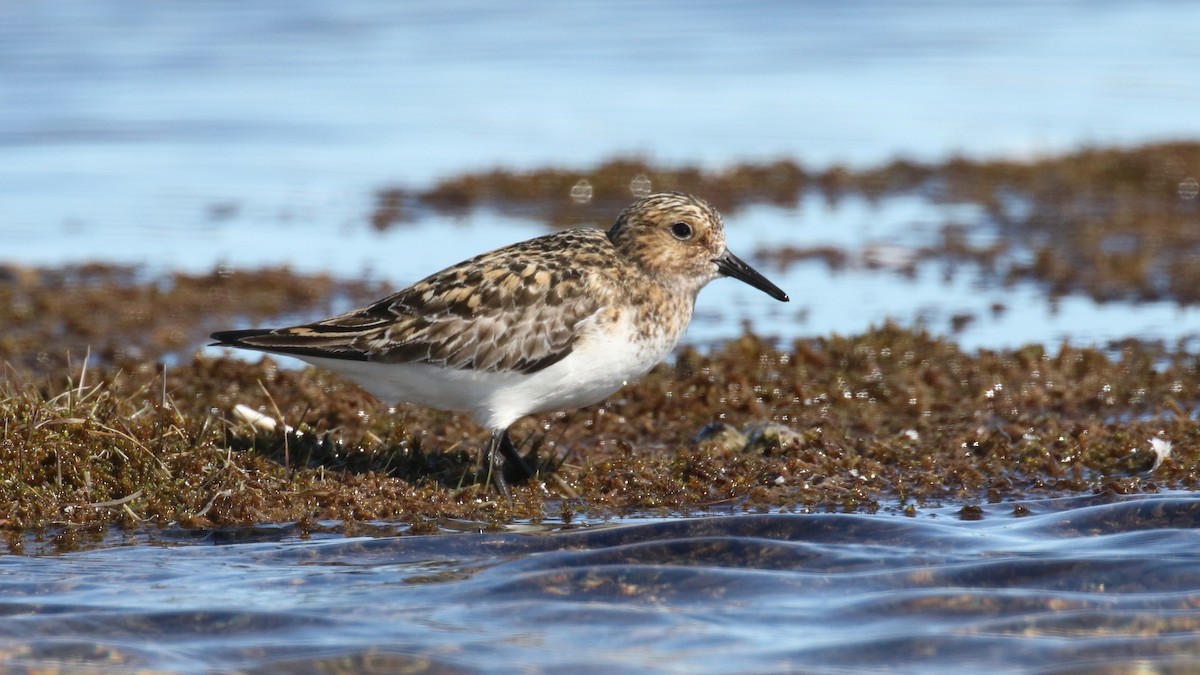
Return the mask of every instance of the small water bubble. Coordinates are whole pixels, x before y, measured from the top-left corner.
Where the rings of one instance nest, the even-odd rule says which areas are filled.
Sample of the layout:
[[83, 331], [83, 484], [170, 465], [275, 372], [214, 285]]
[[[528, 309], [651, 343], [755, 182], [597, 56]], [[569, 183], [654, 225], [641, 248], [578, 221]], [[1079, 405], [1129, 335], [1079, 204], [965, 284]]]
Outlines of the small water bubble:
[[570, 189], [570, 196], [573, 201], [580, 204], [590, 202], [593, 196], [593, 188], [589, 181], [585, 179], [581, 179]]
[[652, 185], [650, 179], [644, 174], [639, 174], [630, 182], [630, 190], [634, 197], [638, 198], [642, 198], [651, 194]]

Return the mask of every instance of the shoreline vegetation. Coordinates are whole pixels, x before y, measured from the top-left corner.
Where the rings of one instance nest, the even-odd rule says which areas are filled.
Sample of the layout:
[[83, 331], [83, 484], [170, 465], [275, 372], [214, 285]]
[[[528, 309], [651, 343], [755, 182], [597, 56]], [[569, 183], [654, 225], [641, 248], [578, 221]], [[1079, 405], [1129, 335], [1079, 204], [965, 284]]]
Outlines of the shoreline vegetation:
[[[936, 258], [951, 263], [974, 262], [993, 272], [998, 282], [1036, 281], [1051, 295], [1082, 293], [1099, 300], [1171, 300], [1190, 305], [1200, 301], [1200, 142], [1172, 142], [1129, 148], [1096, 148], [1028, 161], [951, 159], [936, 165], [899, 159], [877, 168], [857, 170], [836, 166], [816, 173], [790, 160], [758, 164], [740, 164], [721, 171], [658, 167], [641, 159], [615, 159], [586, 171], [549, 168], [524, 172], [500, 170], [449, 177], [422, 192], [397, 188], [381, 190], [370, 222], [377, 228], [400, 226], [426, 211], [454, 214], [482, 207], [529, 216], [559, 227], [606, 224], [630, 201], [630, 191], [641, 183], [658, 191], [680, 190], [703, 196], [728, 217], [751, 205], [795, 206], [806, 194], [816, 193], [831, 201], [857, 195], [873, 201], [914, 191], [938, 201], [981, 205], [1001, 236], [995, 244], [974, 247], [965, 235], [969, 225], [950, 223], [943, 230], [940, 244], [914, 253], [914, 259]], [[779, 265], [817, 257], [835, 268], [853, 254], [840, 248], [789, 248], [759, 252], [759, 256]], [[586, 195], [586, 201], [567, 200], [564, 195]]]
[[[378, 298], [390, 288], [274, 269], [148, 278], [136, 269], [97, 265], [47, 269], [0, 263], [0, 529], [13, 553], [40, 539], [59, 551], [96, 543], [110, 527], [209, 529], [284, 522], [315, 530], [324, 523], [404, 522], [411, 533], [434, 533], [450, 520], [497, 527], [516, 520], [551, 523], [632, 513], [668, 515], [740, 510], [872, 512], [889, 504], [912, 516], [929, 506], [960, 505], [968, 518], [984, 503], [1013, 503], [1050, 497], [1196, 489], [1200, 428], [1200, 357], [1193, 346], [1126, 341], [1115, 345], [965, 352], [950, 339], [889, 324], [856, 336], [824, 336], [781, 343], [749, 333], [702, 351], [690, 346], [598, 407], [522, 419], [513, 437], [542, 461], [541, 477], [514, 489], [512, 504], [496, 499], [475, 474], [474, 453], [487, 439], [467, 416], [402, 405], [394, 411], [333, 374], [199, 352], [209, 331], [238, 322], [270, 323], [328, 314]], [[629, 201], [630, 185], [644, 176], [658, 190], [680, 189], [702, 195], [730, 215], [751, 204], [791, 205], [814, 189], [830, 200], [857, 193], [871, 199], [910, 191], [983, 206], [1002, 236], [985, 248], [972, 247], [960, 228], [947, 225], [942, 243], [919, 256], [983, 265], [999, 283], [1035, 279], [1049, 295], [1086, 294], [1099, 300], [1197, 302], [1200, 298], [1200, 143], [1166, 143], [1126, 149], [1094, 149], [1028, 162], [949, 161], [934, 166], [898, 161], [878, 169], [811, 172], [789, 162], [734, 167], [722, 172], [657, 168], [630, 159], [610, 162], [588, 171], [491, 172], [450, 178], [426, 191], [383, 190], [371, 222], [377, 227], [401, 226], [423, 210], [500, 209], [532, 214], [555, 226], [602, 224]], [[788, 249], [760, 253], [759, 258], [781, 266], [818, 256], [831, 265], [852, 251]], [[265, 416], [254, 424], [234, 415], [238, 404]]]

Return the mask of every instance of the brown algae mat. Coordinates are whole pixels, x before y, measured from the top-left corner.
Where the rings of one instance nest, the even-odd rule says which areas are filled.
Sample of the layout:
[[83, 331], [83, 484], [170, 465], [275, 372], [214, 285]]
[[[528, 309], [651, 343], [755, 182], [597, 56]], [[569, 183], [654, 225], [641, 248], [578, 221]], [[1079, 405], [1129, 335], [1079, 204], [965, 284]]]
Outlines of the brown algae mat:
[[[861, 336], [805, 339], [781, 347], [749, 334], [704, 353], [690, 348], [598, 407], [525, 419], [513, 431], [542, 461], [539, 479], [515, 489], [512, 503], [497, 499], [474, 469], [474, 452], [487, 438], [465, 416], [403, 405], [394, 411], [326, 371], [204, 355], [167, 367], [52, 367], [41, 374], [8, 365], [0, 382], [0, 525], [18, 551], [25, 532], [55, 533], [65, 547], [102, 534], [106, 526], [211, 528], [271, 522], [316, 523], [390, 520], [411, 523], [413, 532], [435, 532], [443, 518], [499, 524], [516, 519], [560, 522], [622, 513], [687, 514], [713, 509], [875, 511], [882, 503], [911, 511], [948, 503], [967, 509], [982, 503], [1101, 492], [1130, 493], [1195, 488], [1199, 439], [1200, 357], [1134, 342], [1115, 352], [1073, 348], [964, 353], [948, 340], [886, 326]], [[231, 414], [240, 403], [294, 429], [258, 430]]]
[[[1195, 489], [1200, 415], [1200, 356], [1179, 347], [1129, 342], [1104, 349], [1029, 346], [1019, 350], [964, 352], [949, 340], [888, 325], [856, 337], [815, 337], [780, 343], [749, 334], [704, 351], [689, 348], [597, 407], [524, 419], [513, 436], [540, 459], [541, 475], [503, 501], [475, 473], [474, 453], [487, 438], [466, 416], [403, 405], [392, 410], [332, 374], [264, 360], [256, 364], [197, 350], [208, 332], [240, 322], [270, 323], [328, 315], [379, 297], [388, 289], [277, 270], [147, 278], [137, 270], [96, 265], [52, 270], [0, 266], [0, 526], [14, 552], [32, 535], [49, 537], [62, 549], [93, 541], [113, 525], [126, 529], [233, 527], [272, 522], [327, 529], [330, 523], [403, 522], [412, 533], [435, 532], [454, 520], [493, 526], [519, 520], [553, 523], [618, 514], [691, 514], [717, 511], [898, 509], [911, 514], [949, 503], [971, 518], [982, 502], [1011, 502], [1069, 495]], [[734, 210], [747, 199], [792, 204], [802, 189], [880, 192], [935, 189], [986, 205], [1001, 218], [1007, 242], [1038, 241], [1057, 262], [1072, 269], [1069, 280], [1045, 279], [1049, 289], [1089, 292], [1088, 275], [1103, 277], [1105, 296], [1143, 298], [1162, 291], [1182, 304], [1192, 301], [1181, 285], [1196, 262], [1200, 229], [1188, 176], [1200, 175], [1200, 145], [1170, 144], [1131, 150], [1095, 150], [1027, 165], [987, 163], [925, 167], [899, 163], [873, 172], [811, 174], [783, 167], [757, 176], [759, 191], [737, 189], [738, 169], [719, 175], [680, 172], [674, 185], [647, 167], [625, 167], [622, 182], [626, 202], [630, 180], [651, 171], [655, 189], [687, 188]], [[1112, 274], [1106, 265], [1125, 255], [1144, 256], [1146, 276]], [[495, 184], [486, 199], [443, 196], [445, 203], [466, 209], [500, 200]], [[1016, 190], [1033, 206], [1014, 221], [1005, 197]], [[1080, 247], [1060, 262], [1058, 247], [1091, 237], [1099, 242], [1091, 254]], [[275, 422], [251, 425], [233, 414], [239, 403]], [[597, 202], [604, 202], [608, 183], [589, 178]], [[1091, 214], [1088, 227], [1072, 228], [1074, 212]], [[536, 202], [503, 201], [551, 217]], [[397, 199], [433, 204], [433, 197], [404, 194]], [[499, 186], [514, 184], [511, 175], [495, 174]]]
[[[999, 243], [973, 247], [963, 234], [972, 224], [947, 223], [939, 242], [913, 252], [913, 260], [939, 259], [951, 264], [979, 264], [1001, 283], [1029, 280], [1043, 284], [1050, 294], [1084, 293], [1098, 300], [1173, 300], [1190, 305], [1200, 301], [1200, 142], [1172, 142], [1128, 148], [1097, 148], [1031, 161], [953, 159], [936, 165], [898, 159], [878, 168], [856, 170], [838, 166], [815, 172], [789, 160], [737, 165], [718, 171], [659, 167], [640, 159], [617, 159], [589, 169], [546, 169], [524, 172], [500, 170], [450, 177], [423, 191], [396, 188], [380, 191], [372, 221], [380, 228], [411, 221], [424, 209], [453, 213], [484, 207], [538, 218], [558, 227], [604, 223], [629, 202], [631, 187], [686, 191], [703, 196], [728, 215], [755, 203], [794, 208], [805, 194], [817, 193], [832, 201], [858, 195], [874, 201], [892, 195], [916, 192], [942, 202], [979, 204], [1001, 237]], [[790, 247], [758, 253], [780, 265], [816, 257], [837, 268], [857, 253], [843, 249]]]

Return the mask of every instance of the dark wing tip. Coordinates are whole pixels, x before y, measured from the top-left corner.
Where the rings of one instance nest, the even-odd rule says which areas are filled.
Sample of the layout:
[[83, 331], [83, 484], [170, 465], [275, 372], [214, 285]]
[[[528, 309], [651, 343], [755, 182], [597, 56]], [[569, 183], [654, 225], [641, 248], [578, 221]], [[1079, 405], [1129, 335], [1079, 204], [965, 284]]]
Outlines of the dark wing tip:
[[270, 333], [270, 329], [246, 329], [242, 330], [238, 330], [218, 331], [213, 333], [208, 337], [217, 341], [208, 345], [211, 346], [250, 347], [246, 345], [239, 344], [242, 339], [249, 337], [254, 337], [264, 335]]
[[251, 329], [213, 332], [210, 337], [217, 341], [207, 346], [231, 347], [284, 355], [349, 360], [370, 360], [369, 355], [355, 348], [352, 344], [337, 336], [332, 339], [321, 339], [310, 334], [296, 334], [294, 331], [304, 327], [299, 327], [292, 329]]

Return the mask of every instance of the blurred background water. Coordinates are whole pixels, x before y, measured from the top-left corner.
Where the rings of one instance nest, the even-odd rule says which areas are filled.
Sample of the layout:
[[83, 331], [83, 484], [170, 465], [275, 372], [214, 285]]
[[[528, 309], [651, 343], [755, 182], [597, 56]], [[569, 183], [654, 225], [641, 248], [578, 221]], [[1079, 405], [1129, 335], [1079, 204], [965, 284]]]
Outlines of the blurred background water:
[[[48, 265], [100, 261], [144, 266], [150, 273], [280, 265], [405, 284], [473, 253], [545, 231], [542, 223], [480, 210], [453, 217], [433, 213], [381, 232], [368, 223], [377, 190], [391, 185], [422, 188], [445, 176], [483, 168], [580, 167], [629, 153], [662, 163], [720, 168], [742, 160], [792, 159], [816, 170], [839, 162], [863, 168], [900, 156], [936, 161], [958, 154], [979, 158], [1033, 158], [1088, 146], [1200, 138], [1200, 4], [1192, 2], [757, 2], [395, 3], [366, 1], [208, 2], [65, 0], [56, 3], [0, 2], [0, 264]], [[1153, 668], [1197, 666], [1194, 497], [1033, 505], [1034, 518], [1018, 521], [997, 505], [975, 524], [933, 510], [914, 521], [894, 516], [817, 516], [654, 523], [582, 534], [298, 541], [294, 532], [216, 533], [191, 548], [185, 535], [113, 540], [113, 548], [46, 558], [0, 557], [0, 665], [191, 670], [484, 670], [842, 671], [882, 665], [900, 670]], [[817, 263], [767, 271], [795, 300], [783, 308], [735, 283], [716, 283], [701, 296], [692, 340], [715, 340], [741, 331], [740, 318], [781, 337], [856, 331], [889, 318], [946, 332], [955, 312], [983, 316], [956, 336], [968, 348], [1063, 340], [1086, 343], [1129, 337], [1196, 338], [1198, 311], [1172, 302], [1099, 304], [1077, 295], [1052, 300], [1033, 283], [999, 288], [968, 268], [952, 275], [930, 262], [906, 278], [886, 269], [833, 270]], [[987, 227], [974, 205], [936, 203], [919, 195], [829, 202], [813, 194], [790, 208], [756, 205], [729, 219], [731, 247], [745, 256], [781, 245], [884, 245], [904, 252], [928, 243], [948, 221]]]
[[[374, 277], [399, 287], [478, 251], [544, 232], [543, 223], [475, 211], [456, 218], [427, 214], [416, 222], [379, 233], [368, 226], [376, 191], [386, 186], [426, 187], [439, 178], [481, 168], [586, 167], [615, 156], [637, 154], [654, 162], [720, 168], [742, 160], [790, 158], [817, 170], [838, 162], [862, 168], [901, 156], [934, 161], [958, 154], [981, 158], [1028, 158], [1095, 145], [1200, 137], [1200, 43], [1191, 35], [1200, 7], [1190, 2], [840, 3], [532, 3], [501, 7], [488, 3], [291, 2], [277, 3], [81, 2], [0, 4], [0, 262], [46, 265], [95, 260], [148, 266], [151, 271], [288, 264], [299, 270]], [[885, 269], [834, 272], [812, 262], [772, 273], [795, 301], [784, 309], [736, 284], [715, 284], [701, 297], [692, 340], [718, 339], [741, 331], [740, 318], [782, 337], [859, 331], [888, 318], [949, 333], [951, 316], [969, 311], [982, 317], [956, 335], [965, 346], [1011, 346], [1033, 341], [1091, 343], [1128, 337], [1193, 338], [1200, 329], [1200, 313], [1171, 303], [1101, 305], [1080, 296], [1050, 300], [1033, 284], [998, 289], [970, 271], [949, 279], [932, 263], [907, 280]], [[748, 258], [757, 250], [837, 239], [849, 245], [921, 246], [948, 221], [987, 229], [981, 214], [918, 197], [827, 204], [815, 195], [790, 208], [759, 208], [730, 219], [731, 246]], [[986, 309], [999, 302], [1012, 311], [992, 316]]]

